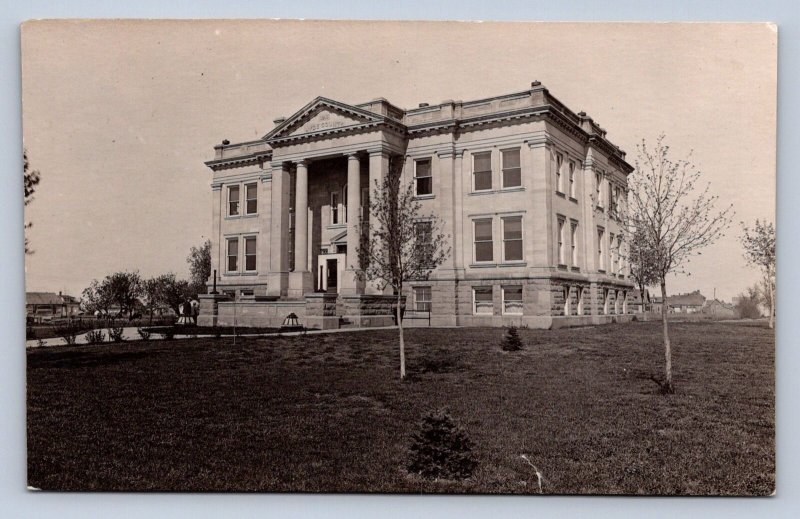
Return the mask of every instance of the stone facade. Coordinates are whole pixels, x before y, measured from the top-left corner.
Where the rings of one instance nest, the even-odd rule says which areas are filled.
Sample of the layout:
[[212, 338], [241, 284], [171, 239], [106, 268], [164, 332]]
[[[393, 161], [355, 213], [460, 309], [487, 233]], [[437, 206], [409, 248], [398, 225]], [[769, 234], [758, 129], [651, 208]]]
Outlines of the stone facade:
[[[451, 256], [424, 281], [409, 283], [403, 295], [411, 313], [428, 312], [434, 326], [504, 326], [512, 323], [534, 327], [570, 326], [624, 319], [629, 312], [626, 301], [632, 291], [620, 239], [618, 213], [624, 210], [630, 166], [621, 150], [606, 139], [606, 131], [584, 113], [573, 113], [536, 81], [528, 90], [474, 101], [450, 101], [404, 110], [381, 98], [355, 106], [319, 97], [290, 117], [276, 119], [274, 128], [259, 140], [232, 144], [227, 141], [215, 147], [215, 158], [206, 163], [213, 171], [213, 210], [212, 265], [218, 291], [244, 303], [248, 322], [273, 321], [289, 308], [313, 327], [392, 325], [396, 298], [388, 291], [358, 279], [354, 257], [362, 232], [370, 232], [369, 191], [388, 174], [390, 158], [403, 158], [402, 182], [413, 182], [424, 214], [437, 215], [451, 239]], [[228, 319], [229, 303], [217, 298], [206, 298], [201, 306], [201, 323]]]

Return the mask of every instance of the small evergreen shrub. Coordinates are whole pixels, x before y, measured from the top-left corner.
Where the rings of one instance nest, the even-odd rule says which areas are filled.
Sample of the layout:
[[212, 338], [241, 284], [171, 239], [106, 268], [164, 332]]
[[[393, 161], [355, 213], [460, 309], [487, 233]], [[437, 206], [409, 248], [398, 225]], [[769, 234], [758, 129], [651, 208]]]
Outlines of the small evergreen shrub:
[[150, 331], [144, 328], [138, 326], [137, 331], [137, 332], [141, 338], [141, 339], [146, 341], [150, 339], [151, 333]]
[[409, 458], [408, 471], [428, 479], [465, 479], [471, 476], [477, 465], [472, 449], [472, 443], [466, 433], [446, 411], [429, 412], [423, 419], [418, 432], [412, 436], [412, 441], [409, 451]]
[[503, 351], [518, 351], [522, 349], [523, 345], [518, 333], [516, 326], [511, 326], [508, 330], [506, 334], [501, 342], [501, 346]]
[[175, 335], [175, 328], [172, 326], [166, 326], [161, 332], [162, 335], [165, 340], [173, 340]]
[[55, 327], [54, 330], [55, 334], [65, 340], [66, 345], [74, 345], [76, 341], [76, 337], [79, 331], [79, 327], [72, 323], [67, 323]]
[[86, 335], [86, 340], [88, 344], [99, 344], [105, 342], [105, 334], [100, 330], [90, 330]]
[[110, 340], [116, 343], [123, 342], [124, 338], [123, 331], [123, 327], [113, 327], [109, 329], [109, 340]]

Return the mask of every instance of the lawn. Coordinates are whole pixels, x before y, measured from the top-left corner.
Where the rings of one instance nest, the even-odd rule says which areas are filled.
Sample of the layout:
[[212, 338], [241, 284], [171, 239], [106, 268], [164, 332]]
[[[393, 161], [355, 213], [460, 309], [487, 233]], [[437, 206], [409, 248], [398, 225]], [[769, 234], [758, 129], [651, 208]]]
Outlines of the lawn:
[[[762, 324], [724, 323], [676, 323], [671, 326], [677, 394], [664, 396], [650, 377], [662, 373], [663, 356], [658, 323], [634, 323], [587, 328], [552, 330], [519, 330], [526, 347], [520, 352], [500, 351], [501, 329], [417, 329], [406, 331], [409, 379], [400, 382], [395, 330], [288, 337], [200, 339], [28, 349], [28, 485], [49, 490], [123, 490], [538, 493], [534, 471], [520, 456], [524, 453], [543, 473], [543, 493], [686, 494], [770, 494], [774, 488], [774, 333]], [[471, 438], [479, 468], [465, 481], [429, 481], [407, 472], [409, 441], [427, 412], [446, 407]]]

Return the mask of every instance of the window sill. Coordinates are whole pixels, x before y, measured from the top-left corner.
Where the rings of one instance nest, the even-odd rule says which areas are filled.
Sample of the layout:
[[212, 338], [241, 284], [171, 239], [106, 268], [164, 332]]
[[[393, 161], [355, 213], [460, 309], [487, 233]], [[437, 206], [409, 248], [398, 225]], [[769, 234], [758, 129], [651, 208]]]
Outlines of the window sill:
[[523, 313], [519, 313], [503, 312], [502, 315], [505, 316], [521, 316], [525, 315]]
[[257, 276], [259, 272], [255, 271], [247, 271], [240, 274], [242, 276]]
[[568, 270], [568, 266], [565, 264], [560, 263], [557, 267], [560, 270]]
[[233, 220], [240, 219], [243, 217], [240, 215], [226, 215], [225, 218], [227, 220]]
[[573, 267], [575, 266], [571, 267], [571, 271], [574, 272], [580, 272], [580, 268], [578, 267]]
[[525, 187], [521, 186], [510, 187], [497, 189], [487, 190], [472, 191], [468, 193], [468, 196], [473, 196], [486, 195], [506, 193], [519, 192], [525, 191]]
[[230, 272], [226, 272], [222, 275], [229, 276], [240, 276], [241, 274], [240, 272], [232, 271]]
[[340, 224], [332, 224], [327, 226], [326, 228], [329, 229], [343, 229], [347, 228], [347, 224], [346, 223], [342, 223]]
[[508, 187], [504, 187], [500, 189], [500, 192], [518, 192], [525, 191], [525, 187], [521, 186], [512, 186]]
[[468, 196], [475, 196], [493, 194], [497, 193], [497, 190], [493, 190], [489, 189], [491, 190], [474, 190], [469, 193], [468, 192]]
[[415, 200], [424, 200], [435, 199], [435, 195], [433, 194], [427, 194], [423, 195], [416, 195], [412, 198]]
[[241, 218], [254, 218], [258, 217], [258, 213], [253, 213], [251, 214], [246, 214], [241, 216]]
[[603, 269], [598, 269], [598, 272], [602, 274], [606, 274], [606, 271]]
[[556, 191], [556, 195], [562, 198], [566, 198], [566, 197], [565, 193], [558, 191]]
[[569, 196], [569, 199], [571, 202], [578, 203], [578, 200], [572, 196]]

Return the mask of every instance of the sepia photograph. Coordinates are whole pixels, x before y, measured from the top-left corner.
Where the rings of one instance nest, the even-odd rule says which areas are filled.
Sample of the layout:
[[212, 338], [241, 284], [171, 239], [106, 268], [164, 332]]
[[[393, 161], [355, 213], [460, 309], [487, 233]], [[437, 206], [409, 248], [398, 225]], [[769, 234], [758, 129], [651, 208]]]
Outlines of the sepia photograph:
[[776, 488], [775, 410], [777, 65], [779, 28], [774, 23], [682, 23], [254, 20], [50, 20], [28, 20], [20, 27], [24, 200], [27, 486], [32, 491], [104, 491], [723, 496], [773, 496]]

